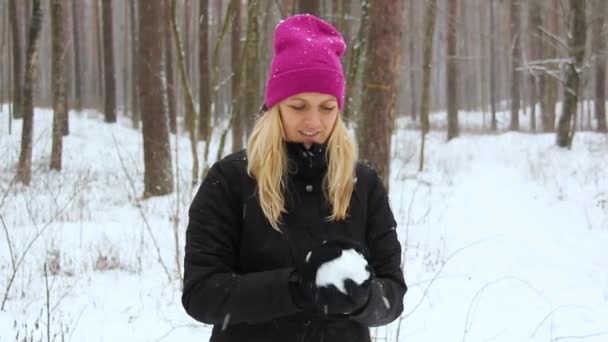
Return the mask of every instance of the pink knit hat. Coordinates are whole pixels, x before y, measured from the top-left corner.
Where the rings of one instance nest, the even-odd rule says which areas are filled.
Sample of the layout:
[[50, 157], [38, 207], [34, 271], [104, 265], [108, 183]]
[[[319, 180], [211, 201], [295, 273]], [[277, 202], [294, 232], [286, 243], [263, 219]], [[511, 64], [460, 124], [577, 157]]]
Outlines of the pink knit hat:
[[343, 109], [345, 81], [340, 59], [344, 53], [346, 45], [342, 36], [335, 28], [326, 22], [312, 15], [302, 14], [290, 17], [280, 22], [275, 29], [274, 36], [274, 55], [269, 72], [265, 96], [265, 105], [269, 108], [281, 101], [296, 94], [306, 92], [314, 92], [332, 95], [336, 97], [339, 108]]

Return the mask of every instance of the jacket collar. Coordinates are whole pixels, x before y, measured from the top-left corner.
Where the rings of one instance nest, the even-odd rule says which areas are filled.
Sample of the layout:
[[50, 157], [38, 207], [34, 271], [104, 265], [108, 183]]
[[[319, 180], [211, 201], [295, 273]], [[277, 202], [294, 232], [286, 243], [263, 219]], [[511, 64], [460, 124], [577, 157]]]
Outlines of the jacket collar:
[[313, 144], [308, 150], [302, 143], [289, 142], [285, 142], [289, 163], [289, 170], [290, 174], [294, 175], [298, 178], [304, 178], [309, 179], [323, 174], [327, 168], [327, 160], [326, 158], [327, 144]]

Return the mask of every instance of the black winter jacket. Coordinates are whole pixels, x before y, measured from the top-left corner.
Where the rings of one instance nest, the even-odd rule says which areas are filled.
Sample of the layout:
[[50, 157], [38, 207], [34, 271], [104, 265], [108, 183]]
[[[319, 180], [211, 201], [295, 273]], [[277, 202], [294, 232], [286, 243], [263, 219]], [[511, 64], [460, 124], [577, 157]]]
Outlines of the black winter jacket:
[[[214, 325], [211, 341], [216, 342], [303, 342], [332, 341], [370, 342], [369, 327], [388, 324], [401, 314], [406, 287], [401, 268], [401, 249], [396, 232], [396, 225], [384, 187], [373, 169], [358, 162], [356, 168], [356, 183], [350, 205], [349, 218], [343, 221], [327, 222], [325, 218], [331, 213], [323, 192], [322, 182], [327, 169], [324, 145], [315, 145], [308, 151], [301, 144], [287, 143], [290, 176], [287, 182], [286, 201], [287, 213], [282, 216], [281, 233], [272, 228], [261, 210], [256, 194], [256, 183], [246, 172], [247, 159], [244, 151], [229, 156], [213, 165], [197, 193], [190, 207], [185, 250], [183, 305], [189, 315], [198, 321]], [[353, 315], [320, 317], [313, 313], [299, 310], [292, 301], [288, 288], [288, 281], [294, 270], [294, 258], [302, 258], [313, 245], [336, 238], [345, 238], [358, 241], [368, 249], [368, 261], [374, 271], [369, 302], [361, 311]]]

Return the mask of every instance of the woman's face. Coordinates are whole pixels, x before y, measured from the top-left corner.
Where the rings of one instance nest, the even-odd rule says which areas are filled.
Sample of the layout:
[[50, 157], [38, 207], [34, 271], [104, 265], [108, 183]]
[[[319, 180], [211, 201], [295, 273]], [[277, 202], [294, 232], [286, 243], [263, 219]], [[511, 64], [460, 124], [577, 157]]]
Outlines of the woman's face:
[[320, 93], [300, 93], [284, 100], [279, 103], [279, 106], [284, 133], [286, 140], [292, 142], [299, 142], [304, 144], [308, 149], [314, 143], [321, 144], [326, 143], [337, 119], [338, 113], [338, 104], [337, 100], [334, 96]]

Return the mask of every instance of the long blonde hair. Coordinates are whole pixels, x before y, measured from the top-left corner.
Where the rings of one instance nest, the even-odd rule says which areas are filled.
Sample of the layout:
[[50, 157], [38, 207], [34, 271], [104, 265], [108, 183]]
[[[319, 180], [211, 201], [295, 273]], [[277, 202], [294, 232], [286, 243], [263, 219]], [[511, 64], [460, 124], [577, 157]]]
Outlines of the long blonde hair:
[[[256, 179], [260, 206], [266, 218], [275, 230], [280, 231], [281, 215], [286, 212], [284, 192], [287, 173], [287, 154], [284, 139], [283, 129], [278, 105], [274, 105], [257, 119], [249, 138], [246, 151], [248, 160], [247, 171], [250, 176]], [[354, 185], [355, 165], [357, 158], [357, 149], [354, 140], [349, 134], [339, 113], [328, 141], [326, 155], [328, 166], [327, 173], [323, 181], [324, 192], [331, 209], [331, 215], [326, 218], [331, 221], [344, 220], [347, 216]]]

